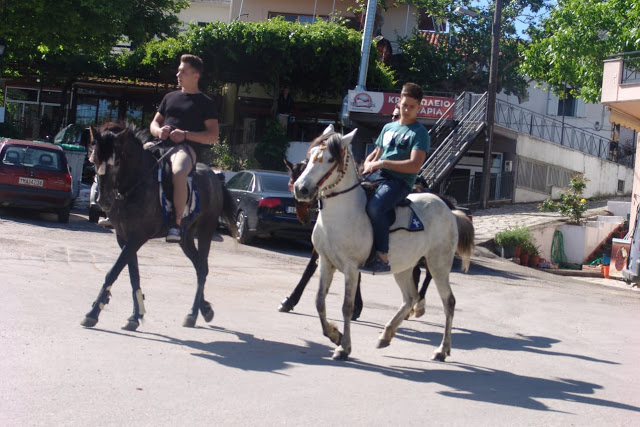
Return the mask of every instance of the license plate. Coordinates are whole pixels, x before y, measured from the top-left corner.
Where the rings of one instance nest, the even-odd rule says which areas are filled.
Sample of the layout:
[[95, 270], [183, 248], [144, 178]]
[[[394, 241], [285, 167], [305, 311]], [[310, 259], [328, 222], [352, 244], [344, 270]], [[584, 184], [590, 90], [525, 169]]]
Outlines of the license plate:
[[39, 179], [23, 177], [19, 177], [19, 184], [23, 185], [36, 186], [41, 187], [45, 184], [44, 183], [43, 179]]
[[286, 212], [290, 214], [296, 214], [296, 207], [294, 206], [287, 206], [286, 208]]

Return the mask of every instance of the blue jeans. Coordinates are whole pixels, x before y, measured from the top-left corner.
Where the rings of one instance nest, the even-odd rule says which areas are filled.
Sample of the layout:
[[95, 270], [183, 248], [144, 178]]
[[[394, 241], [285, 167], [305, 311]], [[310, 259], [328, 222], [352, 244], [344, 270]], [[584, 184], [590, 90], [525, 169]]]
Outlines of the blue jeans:
[[389, 229], [391, 224], [389, 222], [390, 215], [397, 205], [408, 196], [411, 190], [405, 182], [397, 178], [388, 176], [375, 176], [372, 174], [368, 180], [373, 181], [377, 181], [379, 185], [375, 194], [367, 203], [366, 209], [372, 223], [374, 239], [374, 244], [377, 252], [382, 253], [388, 253], [389, 249]]

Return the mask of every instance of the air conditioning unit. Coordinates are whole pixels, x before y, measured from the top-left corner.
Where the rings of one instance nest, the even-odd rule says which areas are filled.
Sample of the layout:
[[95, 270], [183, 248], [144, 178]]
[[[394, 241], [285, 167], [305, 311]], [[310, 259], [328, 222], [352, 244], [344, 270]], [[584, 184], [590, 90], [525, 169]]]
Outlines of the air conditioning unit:
[[504, 166], [504, 171], [507, 172], [511, 172], [512, 170], [513, 162], [510, 160], [506, 160]]

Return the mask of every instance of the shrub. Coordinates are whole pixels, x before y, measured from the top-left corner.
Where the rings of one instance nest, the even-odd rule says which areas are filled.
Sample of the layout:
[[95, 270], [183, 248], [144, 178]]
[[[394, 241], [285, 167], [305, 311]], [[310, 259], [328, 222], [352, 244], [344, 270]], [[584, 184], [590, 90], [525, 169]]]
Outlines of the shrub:
[[495, 239], [496, 244], [500, 246], [506, 247], [510, 247], [523, 246], [526, 242], [530, 242], [532, 239], [531, 233], [529, 228], [525, 226], [517, 226], [500, 232], [496, 234]]
[[569, 187], [561, 197], [559, 201], [555, 202], [548, 198], [537, 207], [541, 211], [556, 211], [569, 218], [570, 223], [579, 224], [583, 214], [587, 209], [587, 201], [581, 196], [584, 190], [588, 181], [583, 174], [577, 174], [572, 177], [569, 184]]
[[221, 169], [228, 170], [234, 170], [235, 162], [229, 146], [226, 141], [219, 141], [219, 143], [212, 145], [210, 150], [211, 162], [211, 166], [217, 167]]

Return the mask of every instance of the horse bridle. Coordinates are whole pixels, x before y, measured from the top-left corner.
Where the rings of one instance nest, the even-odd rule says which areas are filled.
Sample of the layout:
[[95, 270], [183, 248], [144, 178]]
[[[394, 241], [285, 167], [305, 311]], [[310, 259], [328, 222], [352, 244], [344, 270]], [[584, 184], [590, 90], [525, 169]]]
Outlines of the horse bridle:
[[[360, 180], [350, 187], [344, 190], [334, 192], [329, 194], [323, 195], [321, 194], [338, 186], [346, 174], [347, 169], [349, 165], [349, 162], [352, 156], [350, 150], [342, 148], [342, 152], [343, 162], [341, 163], [342, 167], [339, 171], [339, 176], [335, 182], [321, 190], [320, 188], [328, 179], [338, 167], [339, 163], [336, 161], [334, 165], [326, 172], [316, 185], [318, 189], [318, 208], [322, 210], [322, 199], [329, 199], [351, 191], [361, 185]], [[322, 161], [322, 158], [317, 155], [311, 160], [313, 163]], [[326, 145], [323, 144], [320, 148], [320, 150], [326, 149]]]
[[[119, 184], [117, 180], [116, 180], [113, 191], [114, 193], [114, 198], [117, 200], [123, 200], [131, 195], [136, 188], [144, 182], [144, 179], [140, 179], [123, 193], [119, 189]], [[176, 146], [174, 145], [165, 153], [157, 159], [155, 163], [141, 176], [144, 177], [149, 173], [153, 171], [159, 165], [162, 160], [170, 154]], [[164, 141], [160, 141], [156, 143], [150, 148], [152, 148]]]

